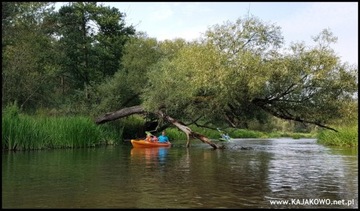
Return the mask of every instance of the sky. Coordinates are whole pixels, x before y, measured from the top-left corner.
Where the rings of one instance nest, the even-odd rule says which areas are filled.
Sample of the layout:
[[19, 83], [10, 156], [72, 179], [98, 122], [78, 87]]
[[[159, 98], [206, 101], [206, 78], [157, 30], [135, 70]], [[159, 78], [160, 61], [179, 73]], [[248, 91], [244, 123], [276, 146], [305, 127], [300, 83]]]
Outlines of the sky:
[[281, 31], [285, 41], [285, 47], [289, 46], [293, 42], [305, 42], [306, 46], [311, 46], [315, 45], [311, 38], [317, 35], [324, 29], [330, 29], [338, 39], [337, 43], [331, 46], [337, 55], [341, 57], [341, 62], [347, 62], [352, 65], [358, 65], [358, 2], [98, 2], [98, 5], [116, 7], [121, 12], [126, 14], [125, 21], [126, 26], [133, 25], [137, 31], [145, 32], [149, 37], [156, 38], [160, 41], [167, 39], [183, 38], [189, 41], [199, 38], [208, 28], [217, 24], [221, 25], [228, 21], [233, 23], [239, 18], [243, 18], [249, 16], [255, 16], [265, 23], [273, 24], [281, 27]]

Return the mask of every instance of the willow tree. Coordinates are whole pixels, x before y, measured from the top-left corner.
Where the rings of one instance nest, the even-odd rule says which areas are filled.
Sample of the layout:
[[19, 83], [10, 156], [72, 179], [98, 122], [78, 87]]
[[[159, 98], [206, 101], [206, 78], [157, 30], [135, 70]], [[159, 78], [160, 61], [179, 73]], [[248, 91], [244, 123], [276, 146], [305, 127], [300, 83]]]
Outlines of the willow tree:
[[155, 64], [148, 73], [148, 83], [143, 92], [141, 105], [109, 114], [98, 118], [96, 122], [101, 123], [128, 115], [133, 111], [137, 113], [141, 112], [154, 113], [176, 126], [188, 135], [188, 141], [192, 136], [216, 148], [218, 147], [205, 137], [191, 130], [188, 125], [195, 124], [199, 126], [216, 125], [226, 123], [233, 127], [242, 127], [243, 123], [249, 120], [271, 115], [284, 119], [307, 123], [334, 130], [325, 124], [332, 119], [339, 117], [341, 108], [344, 102], [351, 101], [353, 95], [357, 90], [357, 69], [341, 62], [329, 45], [337, 39], [327, 30], [322, 31], [315, 39], [316, 46], [306, 46], [302, 44], [292, 44], [288, 49], [282, 48], [283, 40], [279, 27], [269, 24], [265, 24], [256, 18], [252, 17], [244, 19], [238, 19], [235, 23], [227, 22], [222, 25], [216, 25], [208, 30], [199, 42], [194, 42], [184, 46], [170, 59], [164, 59]]
[[149, 68], [161, 58], [161, 52], [157, 49], [158, 43], [156, 39], [152, 38], [148, 38], [146, 34], [139, 32], [124, 45], [124, 55], [121, 60], [122, 69], [116, 72], [113, 77], [109, 78], [97, 86], [94, 94], [96, 94], [96, 99], [101, 102], [96, 105], [95, 112], [103, 112], [116, 109], [141, 104], [140, 95], [148, 80], [146, 73], [148, 72]]

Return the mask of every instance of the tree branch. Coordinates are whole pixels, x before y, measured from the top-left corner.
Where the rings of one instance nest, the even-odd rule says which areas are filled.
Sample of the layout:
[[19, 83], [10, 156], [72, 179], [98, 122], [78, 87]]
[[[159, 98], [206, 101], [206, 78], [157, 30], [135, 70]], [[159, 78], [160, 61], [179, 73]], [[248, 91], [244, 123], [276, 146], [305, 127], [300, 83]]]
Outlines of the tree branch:
[[121, 118], [134, 114], [138, 114], [145, 113], [145, 110], [141, 107], [143, 106], [134, 106], [132, 107], [124, 108], [120, 110], [114, 112], [106, 113], [106, 114], [102, 116], [97, 118], [95, 122], [97, 123], [95, 124], [101, 124]]
[[[321, 123], [317, 121], [312, 121], [303, 119], [297, 116], [295, 116], [291, 115], [288, 111], [283, 109], [277, 108], [272, 109], [266, 106], [267, 105], [271, 105], [271, 101], [270, 103], [269, 100], [259, 99], [260, 98], [255, 98], [252, 102], [259, 107], [265, 111], [279, 118], [287, 120], [291, 120], [303, 123], [307, 123], [317, 125], [317, 126], [338, 132], [336, 129], [332, 128]], [[280, 113], [273, 109], [277, 109], [282, 113]]]
[[[159, 118], [160, 118], [165, 120], [175, 126], [186, 134], [187, 138], [187, 147], [191, 146], [190, 145], [190, 137], [197, 138], [203, 142], [208, 144], [214, 148], [214, 149], [223, 148], [225, 147], [220, 147], [210, 141], [208, 138], [201, 134], [197, 133], [193, 131], [183, 123], [167, 115], [160, 110], [155, 113]], [[96, 119], [96, 124], [102, 124], [107, 122], [112, 121], [134, 114], [146, 113], [142, 106], [138, 105], [139, 106], [135, 106], [121, 109], [117, 111], [105, 114], [106, 115], [101, 116]]]

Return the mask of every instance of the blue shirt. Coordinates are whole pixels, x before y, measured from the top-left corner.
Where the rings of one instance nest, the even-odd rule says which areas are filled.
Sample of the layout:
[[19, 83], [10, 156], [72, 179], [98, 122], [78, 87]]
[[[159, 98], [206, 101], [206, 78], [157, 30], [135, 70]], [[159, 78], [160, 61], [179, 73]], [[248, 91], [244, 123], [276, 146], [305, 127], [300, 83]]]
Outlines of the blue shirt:
[[166, 136], [160, 135], [158, 138], [158, 142], [163, 143], [170, 141], [168, 140], [170, 139]]

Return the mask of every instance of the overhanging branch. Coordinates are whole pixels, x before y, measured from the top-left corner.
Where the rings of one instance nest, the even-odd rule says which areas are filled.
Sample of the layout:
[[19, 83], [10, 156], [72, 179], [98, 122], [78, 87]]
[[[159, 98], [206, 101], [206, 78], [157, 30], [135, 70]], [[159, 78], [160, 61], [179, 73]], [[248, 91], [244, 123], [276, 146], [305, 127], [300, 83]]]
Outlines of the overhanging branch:
[[257, 98], [253, 100], [253, 103], [265, 111], [276, 117], [287, 120], [291, 120], [303, 123], [306, 123], [316, 125], [320, 127], [335, 131], [335, 132], [339, 132], [336, 129], [332, 128], [321, 123], [317, 121], [314, 121], [303, 119], [297, 116], [290, 115], [286, 110], [282, 110], [280, 109], [281, 113], [276, 110], [280, 108], [275, 108], [271, 109], [272, 108], [267, 107], [267, 105], [271, 104], [269, 101], [262, 99]]
[[[159, 110], [156, 114], [158, 118], [166, 120], [166, 121], [175, 126], [186, 134], [187, 138], [187, 147], [189, 147], [190, 141], [190, 137], [199, 139], [200, 140], [205, 143], [209, 144], [211, 146], [215, 149], [222, 148], [211, 142], [208, 138], [201, 134], [197, 133], [193, 131], [183, 123], [171, 117]], [[133, 114], [137, 114], [146, 113], [142, 106], [138, 105], [139, 106], [135, 106], [121, 109], [117, 111], [105, 114], [105, 115], [99, 117], [95, 120], [96, 124], [102, 124], [107, 122], [116, 120]]]
[[97, 118], [95, 122], [97, 123], [95, 124], [102, 124], [107, 122], [112, 121], [128, 116], [135, 114], [138, 114], [145, 113], [145, 111], [142, 106], [131, 106], [133, 107], [124, 108], [120, 110], [113, 112], [107, 113], [104, 115]]

